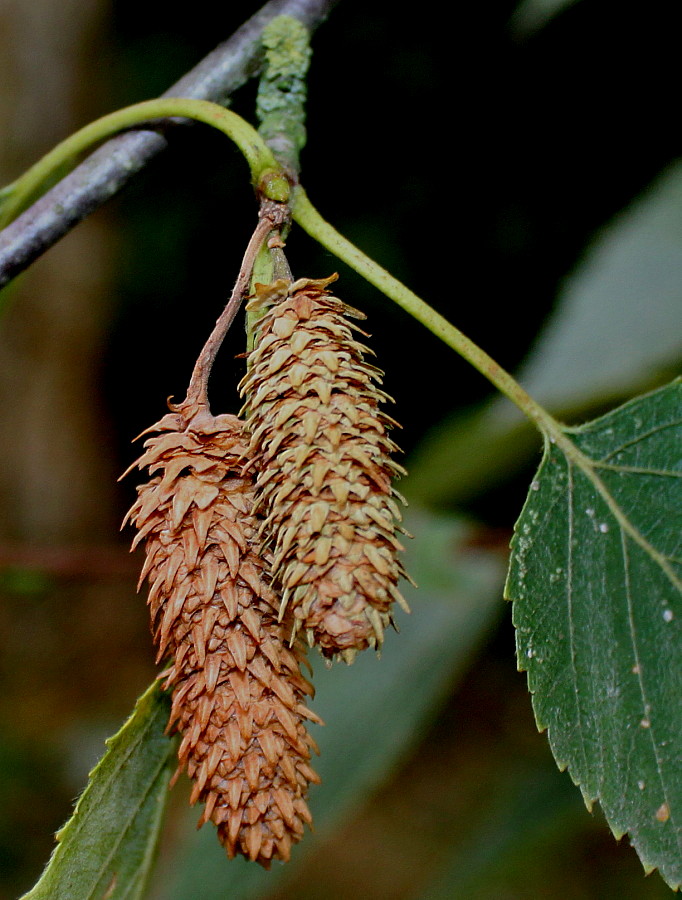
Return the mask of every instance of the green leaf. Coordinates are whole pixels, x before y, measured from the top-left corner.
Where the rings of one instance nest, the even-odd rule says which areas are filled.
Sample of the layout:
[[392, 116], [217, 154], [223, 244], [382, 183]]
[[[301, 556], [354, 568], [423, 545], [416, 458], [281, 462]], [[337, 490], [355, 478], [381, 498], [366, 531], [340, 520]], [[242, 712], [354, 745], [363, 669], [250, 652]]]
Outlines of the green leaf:
[[576, 2], [576, 0], [523, 0], [515, 11], [510, 21], [511, 28], [519, 36], [527, 37], [540, 30], [554, 18]]
[[[313, 657], [316, 697], [312, 706], [326, 724], [313, 732], [322, 752], [314, 765], [323, 782], [311, 789], [310, 802], [315, 827], [294, 850], [291, 862], [267, 872], [241, 859], [228, 861], [211, 827], [190, 838], [184, 854], [175, 852], [175, 869], [151, 895], [162, 900], [242, 900], [269, 892], [299, 868], [329, 834], [383, 782], [424, 733], [426, 727], [501, 611], [501, 579], [503, 567], [497, 553], [467, 546], [472, 532], [460, 520], [413, 511], [407, 525], [415, 534], [415, 541], [408, 541], [407, 568], [420, 585], [418, 592], [405, 585], [405, 593], [413, 613], [400, 619], [401, 634], [388, 634], [381, 659], [369, 652], [362, 654], [350, 668], [339, 664], [327, 669], [317, 653]], [[188, 835], [198, 814], [193, 809], [188, 822]]]
[[546, 325], [534, 351], [518, 373], [525, 388], [544, 405], [557, 410], [582, 409], [597, 400], [619, 399], [654, 386], [651, 379], [677, 365], [682, 355], [682, 336], [680, 312], [682, 304], [682, 163], [677, 163], [662, 173], [634, 203], [611, 221], [597, 236], [580, 263], [563, 285], [557, 312]]
[[[486, 813], [477, 820], [475, 810], [466, 840], [458, 840], [434, 881], [420, 896], [420, 900], [450, 900], [461, 897], [469, 899], [514, 896], [512, 885], [525, 891], [519, 896], [540, 896], [540, 889], [536, 894], [532, 888], [531, 873], [539, 857], [545, 861], [558, 857], [556, 852], [577, 823], [576, 807], [580, 815], [580, 804], [567, 778], [548, 766], [521, 766], [517, 761], [504, 775], [495, 794], [484, 808]], [[542, 887], [546, 889], [550, 866], [544, 865], [542, 875]]]
[[526, 669], [538, 727], [546, 730], [559, 768], [567, 768], [589, 806], [598, 799], [617, 838], [628, 832], [647, 872], [656, 867], [674, 889], [682, 883], [682, 599], [680, 595], [682, 503], [682, 381], [678, 381], [633, 401], [582, 427], [558, 433], [548, 447], [515, 530], [506, 594], [513, 601], [519, 668]]
[[635, 856], [625, 848], [604, 848], [602, 816], [588, 817], [569, 778], [550, 767], [551, 760], [533, 765], [514, 757], [513, 750], [508, 765], [498, 763], [499, 777], [491, 784], [482, 784], [482, 808], [475, 806], [467, 820], [467, 833], [453, 841], [450, 852], [444, 854], [443, 862], [432, 867], [436, 874], [433, 882], [419, 891], [418, 900], [490, 900], [496, 898], [560, 898], [564, 900], [585, 900], [589, 898], [626, 898], [630, 900], [670, 900], [670, 890], [660, 879], [643, 878]]
[[[682, 304], [682, 162], [664, 172], [639, 199], [603, 229], [561, 289], [554, 313], [548, 320], [526, 362], [516, 376], [525, 389], [555, 415], [568, 420], [652, 388], [670, 379], [682, 357], [682, 330], [679, 323]], [[438, 425], [425, 439], [409, 465], [410, 478], [407, 486], [410, 497], [427, 503], [462, 502], [526, 462], [537, 447], [537, 433], [519, 410], [499, 395], [479, 410]]]
[[117, 734], [107, 741], [108, 750], [92, 772], [87, 787], [78, 802], [73, 815], [57, 835], [58, 844], [40, 880], [22, 900], [134, 900], [142, 897], [152, 864], [166, 798], [172, 762], [173, 742], [163, 734], [169, 713], [168, 700], [155, 682], [138, 701], [134, 713]]

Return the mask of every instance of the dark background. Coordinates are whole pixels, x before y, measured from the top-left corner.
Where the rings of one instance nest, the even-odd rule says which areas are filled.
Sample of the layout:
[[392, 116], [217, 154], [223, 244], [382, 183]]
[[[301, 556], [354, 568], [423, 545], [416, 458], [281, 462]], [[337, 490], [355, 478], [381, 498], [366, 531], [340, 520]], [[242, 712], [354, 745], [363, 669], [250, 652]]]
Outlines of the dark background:
[[[520, 363], [551, 306], [559, 284], [579, 258], [591, 235], [625, 207], [680, 150], [676, 116], [675, 42], [671, 3], [627, 7], [615, 2], [577, 3], [535, 35], [523, 38], [510, 27], [514, 3], [458, 4], [456, 10], [397, 13], [393, 3], [340, 4], [315, 36], [309, 82], [308, 142], [302, 158], [302, 180], [313, 202], [335, 226], [461, 328], [508, 369]], [[181, 393], [199, 347], [233, 281], [255, 212], [243, 164], [221, 136], [199, 127], [175, 137], [173, 149], [115, 203], [124, 223], [119, 267], [120, 314], [106, 360], [106, 396], [120, 435], [143, 429], [169, 392]], [[400, 442], [408, 454], [426, 430], [452, 411], [479, 402], [491, 389], [475, 371], [305, 236], [294, 231], [288, 249], [295, 276], [321, 277], [340, 270], [339, 294], [369, 314], [368, 328], [403, 427]], [[161, 91], [214, 46], [216, 35], [229, 33], [256, 7], [241, 3], [183, 23], [178, 33], [140, 16], [137, 4], [117, 2], [113, 10], [113, 107], [137, 101]], [[243, 364], [230, 365], [231, 345], [215, 383], [215, 404], [236, 408], [233, 387]], [[233, 109], [253, 118], [255, 84], [235, 96]], [[485, 515], [501, 525], [510, 514], [486, 508]], [[125, 364], [130, 355], [146, 360], [143, 371]]]
[[[514, 2], [411, 5], [342, 1], [314, 37], [308, 101], [308, 143], [302, 157], [302, 180], [313, 202], [335, 226], [463, 330], [509, 370], [521, 362], [555, 301], [557, 290], [596, 232], [626, 207], [679, 152], [679, 44], [672, 3], [624, 4], [611, 0], [577, 1], [535, 33], [514, 28]], [[4, 579], [1, 717], [7, 737], [0, 747], [7, 820], [0, 828], [0, 897], [10, 897], [32, 884], [51, 848], [51, 834], [65, 818], [84, 771], [100, 752], [102, 738], [121, 720], [153, 673], [144, 607], [131, 591], [131, 565], [115, 529], [134, 496], [134, 478], [115, 489], [112, 482], [91, 500], [107, 511], [89, 536], [100, 541], [85, 559], [7, 569]], [[101, 450], [112, 476], [126, 468], [138, 453], [129, 441], [163, 414], [167, 396], [182, 397], [195, 357], [230, 292], [257, 212], [246, 166], [223, 136], [198, 126], [172, 134], [172, 147], [94, 218], [111, 249], [106, 288], [108, 316], [87, 389], [97, 416]], [[75, 124], [162, 92], [254, 12], [258, 3], [196, 4], [175, 15], [165, 6], [118, 0], [101, 8], [78, 83], [84, 117]], [[403, 430], [398, 439], [408, 456], [444, 417], [481, 402], [492, 390], [476, 371], [296, 228], [287, 249], [295, 276], [320, 278], [339, 270], [338, 295], [368, 314], [368, 328]], [[422, 808], [440, 792], [428, 776], [448, 759], [484, 791], [494, 789], [487, 777], [505, 767], [505, 745], [548, 765], [546, 741], [536, 735], [523, 677], [516, 676], [511, 628], [507, 615], [403, 774], [414, 788], [406, 794]], [[636, 857], [584, 814], [557, 843], [539, 853], [538, 872], [549, 893], [508, 882], [494, 897], [664, 896], [660, 881], [643, 881]], [[399, 857], [403, 834], [390, 834], [393, 822], [407, 815], [398, 780], [358, 813], [333, 849], [312, 867], [297, 896], [312, 896], [353, 862], [338, 847], [359, 848], [374, 839], [388, 847], [371, 898], [404, 896], [386, 873]], [[503, 554], [527, 487], [527, 472], [470, 501], [463, 511], [481, 522], [481, 542]], [[238, 323], [226, 343], [210, 389], [214, 412], [237, 411], [243, 333]], [[233, 98], [234, 110], [253, 121], [256, 85], [250, 83]], [[33, 547], [42, 538], [8, 517], [7, 538]], [[75, 740], [83, 749], [74, 775], [65, 746]], [[450, 786], [459, 815], [467, 816], [462, 797], [475, 797]], [[467, 735], [453, 735], [452, 722], [467, 721]], [[76, 534], [78, 547], [88, 543], [85, 525]], [[333, 896], [345, 897], [341, 873]], [[563, 840], [571, 846], [567, 861], [561, 859]]]

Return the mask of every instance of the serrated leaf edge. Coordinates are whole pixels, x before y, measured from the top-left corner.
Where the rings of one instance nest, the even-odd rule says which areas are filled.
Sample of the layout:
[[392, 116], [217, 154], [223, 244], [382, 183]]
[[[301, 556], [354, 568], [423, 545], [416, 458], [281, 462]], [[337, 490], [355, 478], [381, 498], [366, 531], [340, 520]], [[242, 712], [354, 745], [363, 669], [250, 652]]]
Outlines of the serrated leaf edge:
[[[571, 463], [579, 468], [592, 483], [619, 525], [623, 547], [624, 566], [627, 556], [624, 532], [659, 564], [675, 588], [682, 593], [682, 583], [663, 556], [640, 534], [620, 508], [602, 481], [596, 473], [595, 469], [621, 470], [627, 468], [593, 460], [581, 451], [570, 438], [569, 434], [579, 434], [594, 426], [595, 422], [605, 419], [616, 413], [620, 413], [629, 406], [641, 402], [648, 397], [669, 390], [675, 386], [682, 386], [682, 376], [662, 387], [638, 396], [601, 417], [577, 427], [564, 427], [548, 428], [544, 435], [544, 452], [538, 471], [540, 473], [549, 456], [551, 444], [562, 451], [567, 463], [567, 473], [572, 484]], [[551, 727], [542, 723], [535, 703], [535, 691], [529, 687], [537, 726], [540, 732], [546, 732], [559, 771], [567, 771], [573, 782], [580, 790], [587, 809], [591, 812], [595, 800], [604, 809], [606, 821], [616, 840], [621, 840], [628, 830], [621, 830], [613, 826], [606, 812], [599, 791], [593, 797], [574, 775], [568, 762], [559, 760], [555, 752], [555, 743]], [[670, 880], [658, 866], [646, 861], [637, 843], [631, 842], [647, 875], [657, 869], [667, 885], [677, 892], [682, 886], [682, 880]], [[505, 598], [513, 602], [516, 598], [511, 595], [511, 560], [504, 591]], [[642, 469], [643, 474], [664, 474], [678, 478], [678, 473], [669, 472], [658, 473], [648, 469]], [[517, 665], [518, 671], [529, 671], [519, 655]], [[529, 494], [517, 522], [522, 520], [531, 495]], [[640, 676], [639, 680], [643, 703], [646, 699]], [[631, 610], [631, 595], [628, 587], [627, 592], [629, 613]], [[661, 778], [662, 793], [667, 804], [667, 795]], [[658, 756], [654, 745], [654, 754], [659, 772]], [[569, 569], [573, 549], [569, 547]], [[680, 423], [680, 419], [666, 426]], [[517, 534], [515, 529], [512, 548]], [[633, 648], [637, 647], [632, 639]], [[569, 520], [569, 529], [573, 526]], [[571, 647], [574, 642], [571, 636]]]

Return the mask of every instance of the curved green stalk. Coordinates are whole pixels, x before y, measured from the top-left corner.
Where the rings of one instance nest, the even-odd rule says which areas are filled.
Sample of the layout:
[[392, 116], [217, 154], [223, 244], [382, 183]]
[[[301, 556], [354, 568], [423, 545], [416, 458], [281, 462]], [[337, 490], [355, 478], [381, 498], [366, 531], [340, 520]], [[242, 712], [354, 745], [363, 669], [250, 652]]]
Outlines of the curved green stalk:
[[558, 422], [545, 411], [501, 366], [476, 344], [414, 293], [334, 229], [316, 210], [301, 187], [296, 187], [294, 193], [292, 211], [293, 218], [306, 232], [395, 302], [470, 363], [528, 416], [541, 432], [561, 442], [564, 433]]
[[70, 170], [84, 152], [124, 130], [157, 120], [175, 117], [197, 120], [220, 130], [236, 144], [249, 164], [253, 181], [269, 199], [285, 203], [289, 197], [289, 184], [273, 154], [254, 128], [235, 113], [209, 101], [185, 98], [160, 98], [139, 103], [111, 113], [91, 123], [64, 140], [10, 185], [2, 189], [0, 196], [4, 199], [0, 213], [0, 228], [5, 226], [33, 201], [62, 170]]
[[[324, 220], [310, 202], [301, 187], [295, 189], [293, 200], [292, 217], [305, 231], [424, 325], [477, 369], [533, 422], [547, 441], [556, 444], [570, 462], [577, 466], [593, 484], [596, 492], [600, 494], [625, 533], [650, 554], [660, 557], [651, 547], [623, 513], [596, 471], [600, 466], [580, 449], [570, 437], [570, 430], [564, 428], [514, 380], [512, 376], [471, 340], [410, 290], [362, 252]], [[678, 584], [677, 578], [668, 565], [661, 560], [661, 564], [673, 583]]]

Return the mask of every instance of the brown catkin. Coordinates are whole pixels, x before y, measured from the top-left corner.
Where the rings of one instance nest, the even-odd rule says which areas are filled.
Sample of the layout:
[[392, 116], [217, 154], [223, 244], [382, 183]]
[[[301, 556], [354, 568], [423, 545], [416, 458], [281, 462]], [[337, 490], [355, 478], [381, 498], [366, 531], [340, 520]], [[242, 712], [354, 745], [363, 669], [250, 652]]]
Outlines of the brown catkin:
[[265, 517], [260, 532], [274, 547], [273, 576], [283, 590], [282, 614], [287, 606], [294, 611], [295, 629], [303, 628], [310, 644], [316, 644], [326, 657], [339, 656], [350, 664], [359, 650], [381, 646], [384, 630], [390, 622], [393, 600], [407, 608], [396, 584], [404, 573], [397, 555], [402, 548], [395, 535], [400, 515], [391, 479], [405, 471], [389, 457], [397, 448], [386, 432], [397, 424], [378, 408], [388, 397], [378, 387], [382, 372], [364, 361], [368, 349], [353, 338], [358, 329], [348, 319], [365, 317], [326, 291], [333, 278], [324, 280], [301, 279], [291, 284], [281, 279], [269, 286], [258, 285], [248, 308], [257, 321], [256, 344], [248, 359], [249, 370], [241, 385], [251, 438], [248, 454], [257, 472], [257, 510]]
[[185, 768], [194, 783], [190, 802], [206, 803], [200, 822], [213, 821], [230, 858], [239, 853], [267, 868], [273, 858], [288, 860], [292, 843], [298, 842], [311, 818], [306, 802], [309, 783], [319, 781], [309, 762], [315, 743], [306, 731], [305, 720], [319, 721], [303, 702], [313, 689], [300, 672], [304, 654], [300, 645], [288, 646], [291, 624], [277, 621], [277, 599], [270, 585], [269, 559], [254, 552], [256, 525], [252, 512], [254, 494], [252, 478], [241, 475], [246, 447], [242, 437], [243, 423], [233, 415], [212, 416], [206, 408], [186, 403], [147, 431], [160, 433], [148, 439], [136, 467], [149, 469], [151, 479], [137, 490], [139, 495], [127, 517], [139, 529], [134, 544], [145, 541], [146, 559], [140, 581], [147, 577], [152, 628], [160, 658], [172, 658], [164, 686], [174, 690], [169, 728], [181, 732], [178, 773]]

